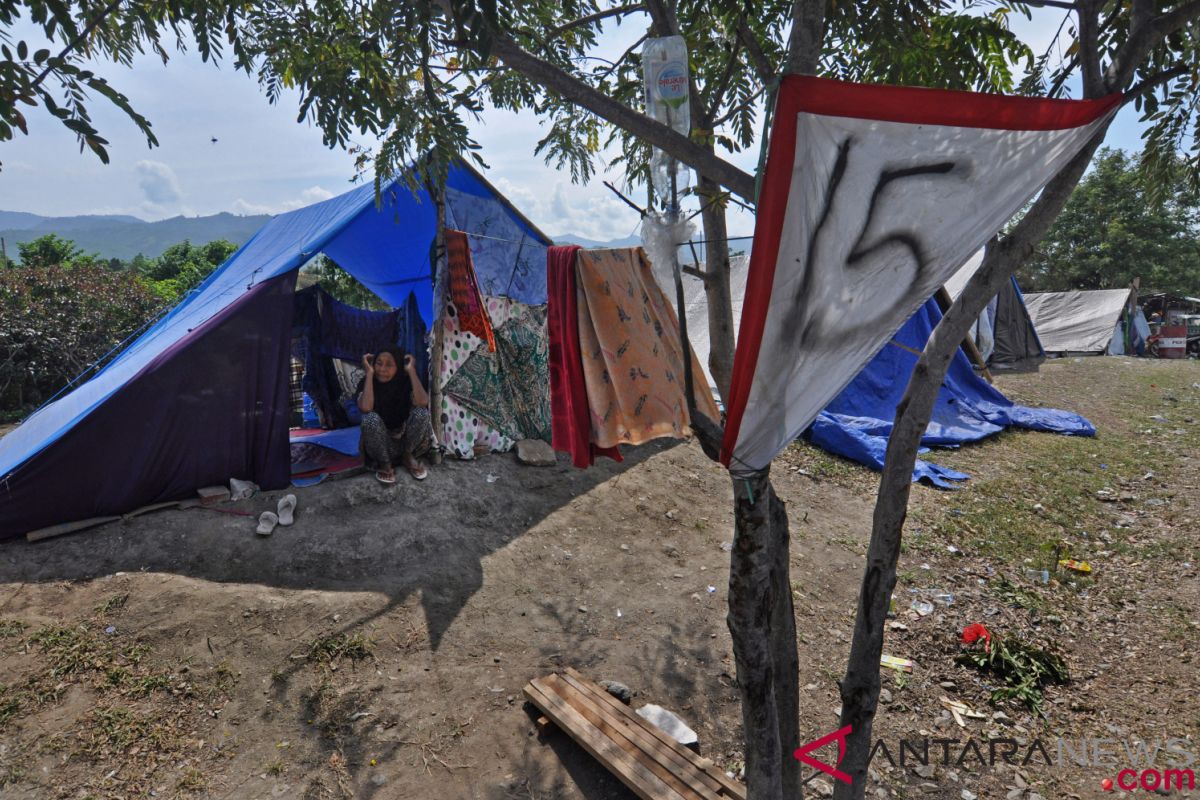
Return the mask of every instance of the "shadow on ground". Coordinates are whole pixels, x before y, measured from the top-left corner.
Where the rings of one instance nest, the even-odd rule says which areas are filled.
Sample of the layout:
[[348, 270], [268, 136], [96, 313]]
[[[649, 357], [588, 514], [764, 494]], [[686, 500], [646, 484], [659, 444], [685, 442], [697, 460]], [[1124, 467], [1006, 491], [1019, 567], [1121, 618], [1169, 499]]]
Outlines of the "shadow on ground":
[[258, 513], [272, 508], [285, 492], [270, 492], [216, 509], [168, 510], [37, 543], [20, 540], [0, 544], [0, 583], [88, 580], [121, 572], [148, 571], [170, 573], [219, 582], [260, 584], [279, 588], [382, 593], [391, 601], [381, 614], [419, 592], [433, 649], [483, 580], [482, 559], [513, 541], [563, 505], [676, 443], [665, 441], [626, 450], [623, 464], [602, 459], [591, 469], [578, 470], [561, 458], [556, 467], [537, 468], [520, 465], [512, 455], [495, 455], [476, 461], [445, 461], [423, 482], [404, 480], [389, 488], [367, 474], [293, 491], [299, 498], [295, 524], [262, 538], [254, 533]]

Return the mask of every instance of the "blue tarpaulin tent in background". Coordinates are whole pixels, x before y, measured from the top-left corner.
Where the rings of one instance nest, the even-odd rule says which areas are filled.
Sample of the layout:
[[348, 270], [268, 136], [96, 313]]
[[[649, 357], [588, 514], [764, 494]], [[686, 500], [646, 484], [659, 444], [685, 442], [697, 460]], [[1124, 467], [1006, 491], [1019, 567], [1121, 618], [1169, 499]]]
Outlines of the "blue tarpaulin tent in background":
[[[34, 414], [0, 441], [0, 539], [61, 523], [118, 515], [149, 504], [194, 496], [197, 487], [227, 483], [231, 476], [251, 480], [268, 489], [287, 486], [289, 474], [289, 367], [294, 291], [298, 269], [320, 253], [330, 257], [388, 304], [400, 307], [413, 292], [422, 318], [432, 324], [434, 307], [430, 260], [437, 224], [436, 204], [423, 190], [414, 195], [402, 180], [383, 185], [378, 207], [374, 187], [368, 184], [326, 201], [275, 217], [182, 301], [89, 380]], [[533, 305], [546, 302], [545, 253], [550, 240], [509, 204], [480, 174], [461, 162], [450, 168], [445, 194], [445, 226], [469, 233], [480, 290]]]
[[[920, 353], [942, 315], [935, 301], [929, 300], [916, 312], [857, 376], [820, 414], [806, 435], [819, 447], [875, 468], [882, 469], [896, 408], [903, 396]], [[976, 374], [961, 346], [954, 356], [938, 396], [930, 423], [921, 441], [924, 446], [954, 446], [983, 439], [1011, 426], [1070, 435], [1095, 436], [1095, 428], [1088, 420], [1072, 412], [1016, 405]], [[912, 478], [946, 487], [969, 476], [919, 459]]]
[[[972, 336], [988, 368], [994, 370], [1014, 370], [1023, 371], [1036, 370], [1045, 359], [1046, 354], [1014, 274], [983, 311], [968, 335]], [[945, 287], [951, 298], [956, 300], [970, 278], [982, 264], [984, 251], [980, 250], [956, 273], [946, 283]]]
[[[942, 314], [933, 298], [917, 311], [843, 392], [831, 402], [806, 433], [822, 449], [881, 470], [896, 406], [902, 398], [918, 356]], [[978, 440], [1011, 426], [1076, 435], [1094, 435], [1095, 429], [1086, 419], [1069, 412], [1016, 406], [975, 373], [966, 354], [960, 348], [948, 372], [923, 444], [950, 446]], [[1001, 366], [1012, 367], [1023, 361], [1035, 366], [1044, 354], [1015, 283], [997, 300], [1005, 313], [994, 315], [997, 338], [1004, 338]], [[707, 296], [701, 279], [684, 274], [685, 307], [692, 324], [689, 333], [711, 387], [715, 384], [706, 367], [710, 348], [707, 327]], [[748, 256], [730, 258], [732, 300], [737, 324], [747, 282]], [[947, 486], [948, 481], [966, 479], [966, 475], [919, 461], [913, 478]], [[982, 250], [964, 266], [947, 287], [955, 296], [982, 262]], [[673, 279], [665, 265], [655, 265], [656, 278], [667, 287]]]

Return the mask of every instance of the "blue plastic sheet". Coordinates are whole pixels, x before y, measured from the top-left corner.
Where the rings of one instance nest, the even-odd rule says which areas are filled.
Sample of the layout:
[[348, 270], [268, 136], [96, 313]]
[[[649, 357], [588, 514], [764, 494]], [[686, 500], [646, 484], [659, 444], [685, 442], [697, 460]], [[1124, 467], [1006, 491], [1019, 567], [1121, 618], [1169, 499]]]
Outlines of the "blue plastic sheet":
[[[904, 325], [844, 391], [827, 406], [807, 432], [811, 441], [824, 449], [881, 471], [896, 409], [903, 396], [919, 354], [942, 315], [932, 298]], [[1071, 435], [1094, 436], [1097, 429], [1088, 420], [1073, 412], [1016, 405], [975, 373], [967, 356], [959, 349], [950, 365], [921, 445], [924, 453], [931, 446], [952, 447], [986, 438], [1006, 428], [1013, 427]], [[912, 478], [949, 489], [969, 475], [918, 459]]]

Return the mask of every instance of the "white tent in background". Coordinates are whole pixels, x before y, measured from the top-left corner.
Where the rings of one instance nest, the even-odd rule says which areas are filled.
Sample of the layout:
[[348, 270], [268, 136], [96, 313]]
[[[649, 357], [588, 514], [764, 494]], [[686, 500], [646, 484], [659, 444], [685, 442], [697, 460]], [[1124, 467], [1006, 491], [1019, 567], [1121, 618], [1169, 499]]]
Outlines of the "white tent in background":
[[1147, 337], [1149, 330], [1141, 311], [1137, 305], [1135, 290], [1127, 289], [1031, 293], [1025, 296], [1026, 304], [1047, 353], [1063, 354], [1067, 353], [1120, 355], [1125, 352], [1124, 324], [1126, 317], [1132, 320], [1136, 339]]
[[[685, 273], [682, 278], [689, 339], [696, 356], [704, 371], [704, 378], [715, 392], [716, 385], [709, 367], [711, 343], [708, 319], [708, 304], [704, 284], [701, 279]], [[741, 319], [749, 265], [749, 254], [741, 254], [730, 258], [730, 284], [735, 342]], [[676, 296], [674, 279], [669, 265], [655, 263], [653, 267], [654, 276], [674, 306]]]

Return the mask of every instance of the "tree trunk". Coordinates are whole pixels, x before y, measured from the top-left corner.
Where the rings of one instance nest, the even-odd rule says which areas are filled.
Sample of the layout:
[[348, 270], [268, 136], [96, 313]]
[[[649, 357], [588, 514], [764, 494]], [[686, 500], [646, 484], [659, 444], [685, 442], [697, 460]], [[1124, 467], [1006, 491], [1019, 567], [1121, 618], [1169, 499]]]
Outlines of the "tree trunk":
[[735, 341], [730, 282], [730, 266], [725, 207], [712, 202], [712, 198], [721, 194], [719, 184], [701, 175], [698, 181], [698, 191], [701, 201], [705, 248], [704, 282], [707, 302], [710, 348], [708, 365], [723, 402], [728, 400], [731, 380]]
[[749, 800], [781, 800], [783, 796], [783, 761], [788, 743], [781, 741], [779, 709], [781, 704], [776, 694], [777, 660], [773, 651], [772, 623], [775, 619], [775, 561], [776, 539], [772, 531], [773, 505], [779, 502], [770, 486], [769, 473], [765, 471], [751, 479], [733, 479], [735, 512], [735, 534], [731, 558], [727, 622], [732, 638], [738, 682], [742, 698], [743, 731], [745, 743], [745, 776]]
[[782, 750], [782, 784], [785, 798], [802, 798], [802, 789], [800, 781], [801, 763], [790, 754], [799, 743], [799, 669], [794, 605], [790, 577], [790, 542], [789, 523], [785, 504], [776, 494], [768, 480], [771, 553], [771, 611], [770, 630], [775, 699], [779, 733]]
[[912, 374], [891, 433], [879, 489], [846, 676], [841, 684], [841, 726], [852, 725], [840, 769], [852, 777], [852, 784], [835, 783], [834, 800], [863, 800], [866, 789], [873, 721], [880, 689], [880, 668], [886, 613], [896, 581], [896, 568], [911, 486], [911, 477], [918, 450], [949, 363], [967, 331], [990, 300], [1024, 262], [1058, 216], [1107, 131], [1107, 126], [1048, 184], [1032, 208], [1008, 236], [988, 248], [982, 265], [934, 330]]

